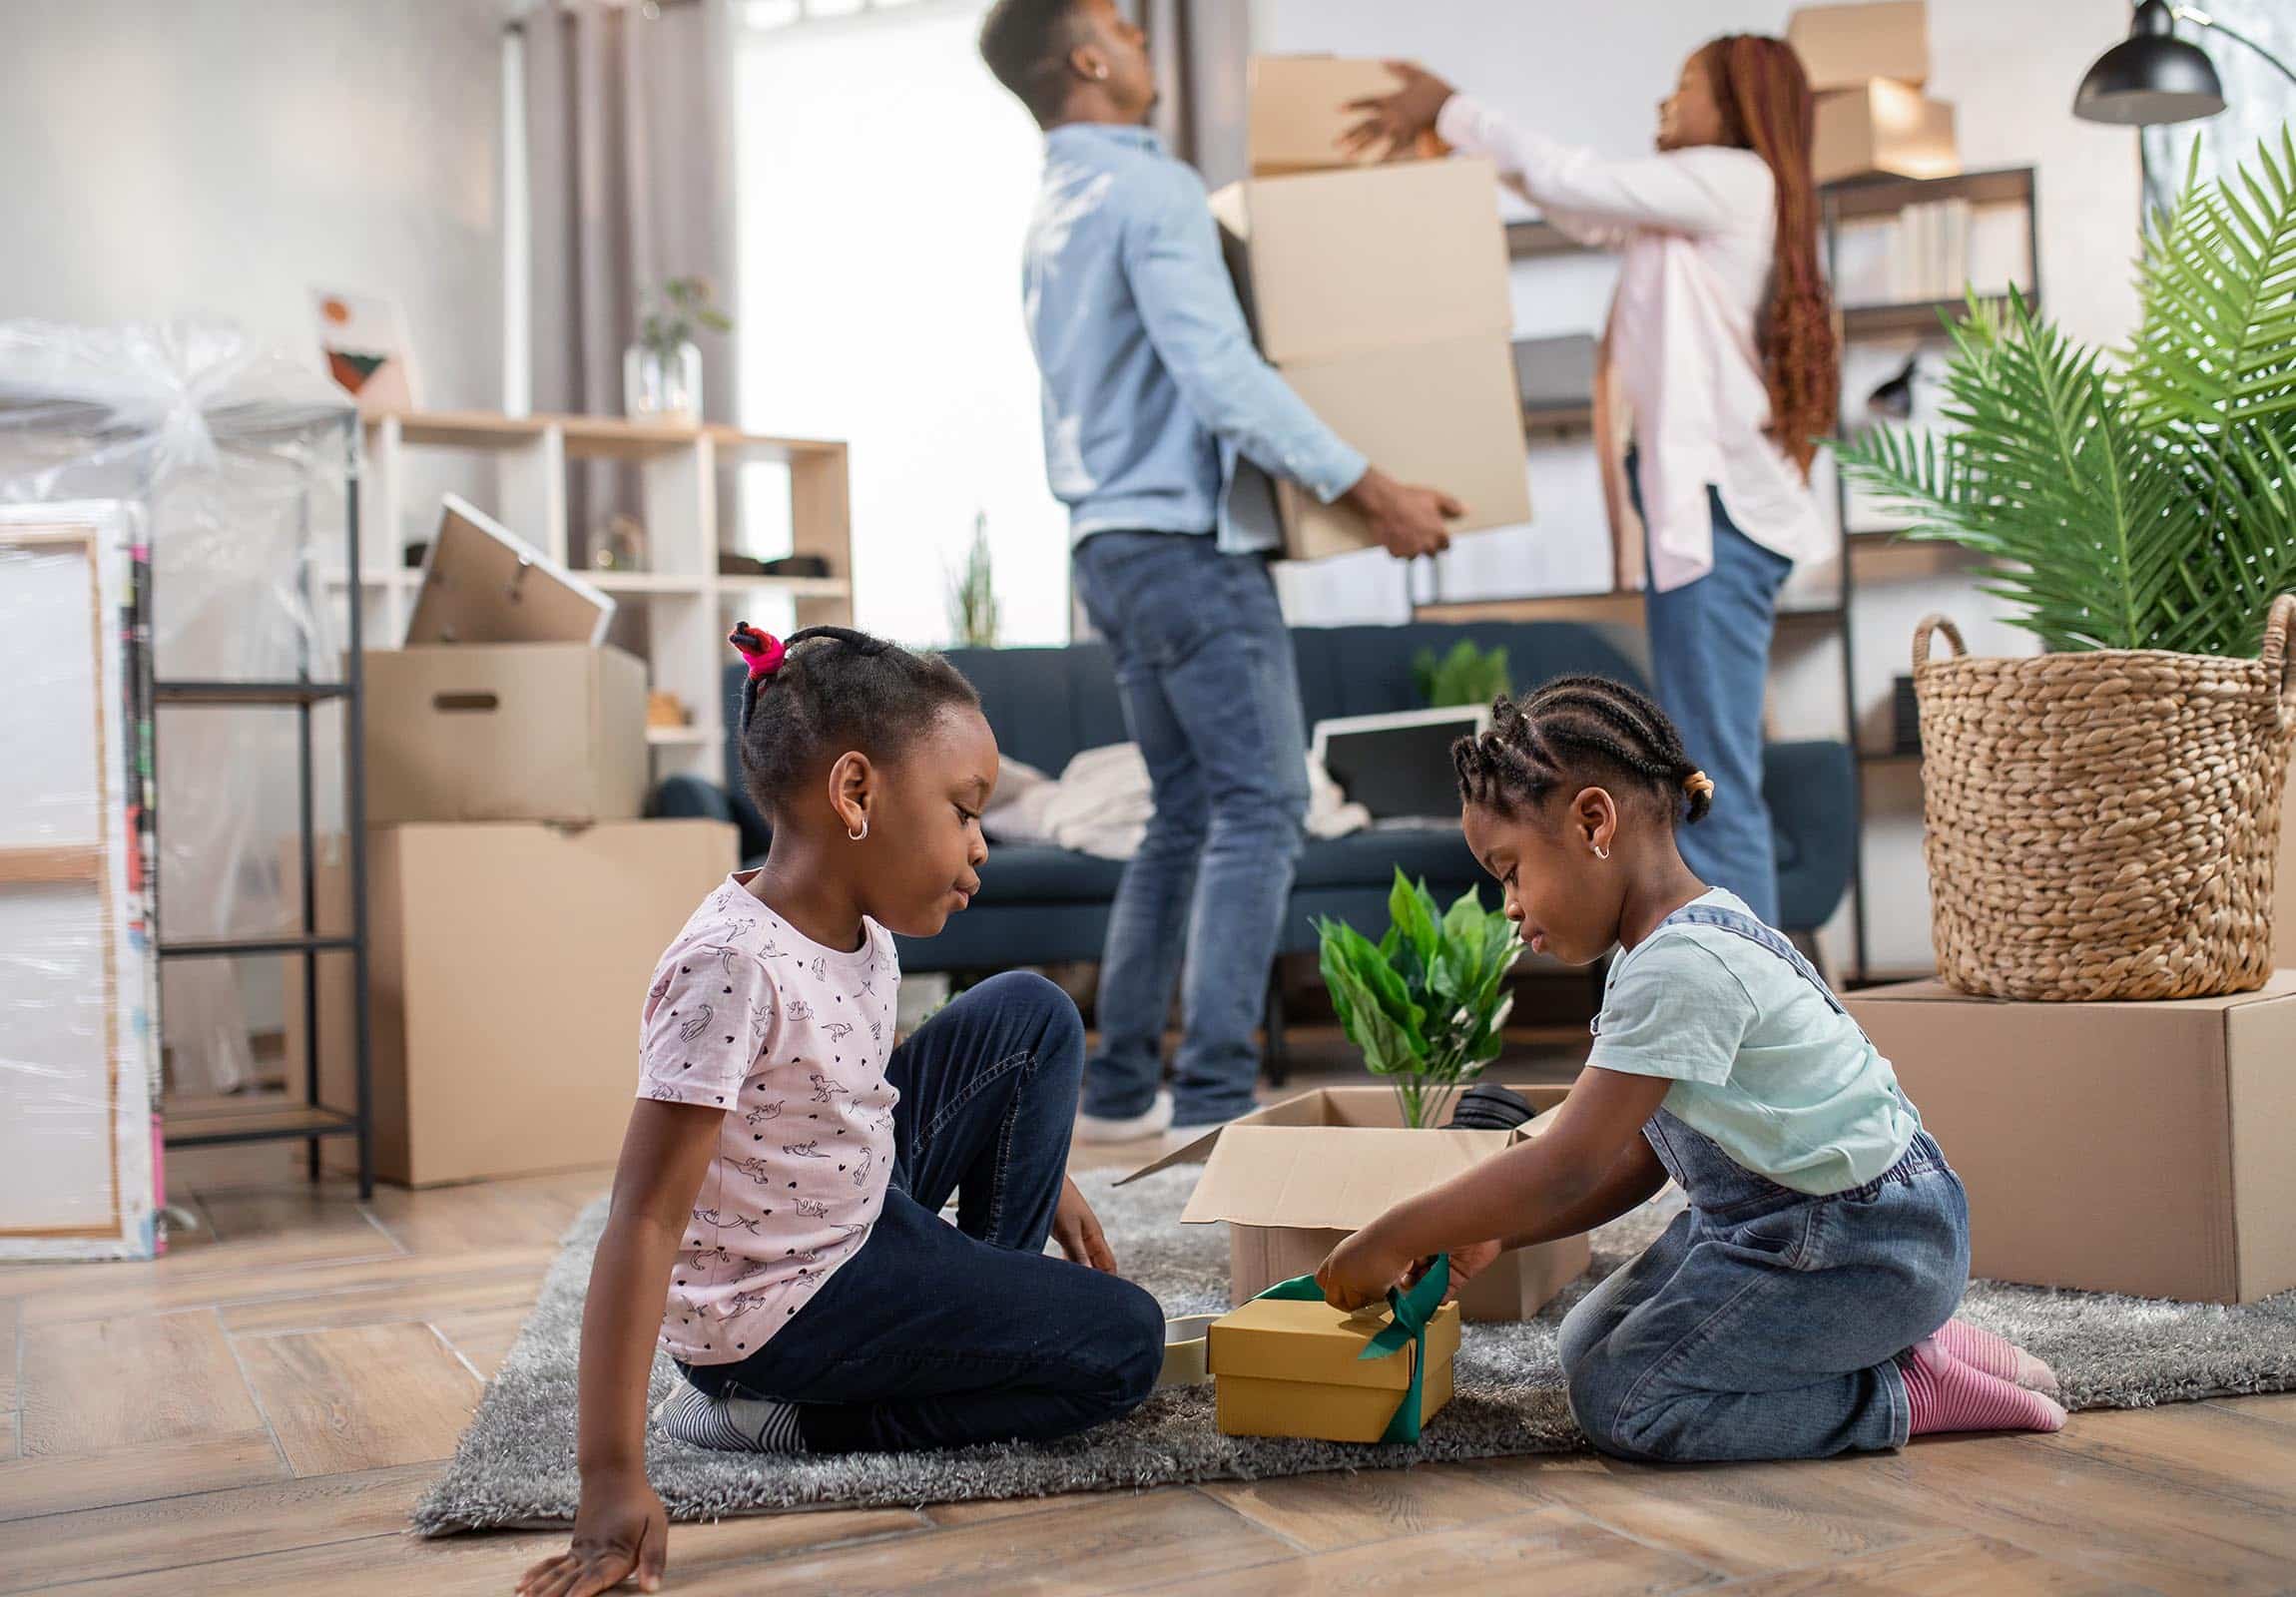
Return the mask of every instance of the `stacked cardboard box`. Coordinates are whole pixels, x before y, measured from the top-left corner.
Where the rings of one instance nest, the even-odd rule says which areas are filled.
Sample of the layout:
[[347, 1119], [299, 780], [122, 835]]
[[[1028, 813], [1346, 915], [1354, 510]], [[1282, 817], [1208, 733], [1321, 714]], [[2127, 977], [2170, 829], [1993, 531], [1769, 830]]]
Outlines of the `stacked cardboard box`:
[[1948, 177], [1959, 170], [1953, 107], [1921, 93], [1930, 71], [1925, 0], [1882, 0], [1876, 3], [1807, 7], [1791, 14], [1787, 37], [1803, 64], [1816, 100], [1812, 166], [1818, 183], [1885, 174], [1919, 178]]
[[[600, 645], [614, 602], [546, 562], [470, 506], [449, 496], [404, 648], [364, 656], [375, 1170], [385, 1179], [420, 1186], [611, 1162], [635, 1091], [639, 1008], [654, 961], [706, 892], [738, 863], [735, 828], [708, 821], [641, 821], [648, 778], [645, 668], [631, 655]], [[321, 1038], [349, 1036], [347, 982], [326, 983]], [[348, 916], [340, 860], [316, 883], [329, 924]], [[350, 1101], [346, 1053], [321, 1058], [322, 1097]]]
[[1851, 995], [1848, 1006], [1884, 1054], [1969, 1190], [1974, 1275], [2019, 1283], [2185, 1300], [2243, 1304], [2296, 1286], [2296, 1162], [2287, 1158], [2287, 1129], [2296, 1113], [2296, 972], [2284, 969], [2260, 991], [2217, 998], [2145, 1003], [2032, 1003], [1974, 998], [1929, 981]]
[[[1441, 488], [1469, 507], [1456, 532], [1518, 524], [1530, 517], [1521, 414], [1512, 371], [1506, 250], [1493, 170], [1486, 163], [1420, 160], [1363, 166], [1340, 151], [1347, 102], [1384, 91], [1392, 82], [1379, 64], [1328, 57], [1263, 58], [1254, 63], [1249, 135], [1255, 175], [1212, 197], [1230, 264], [1262, 352], [1316, 412], [1382, 469], [1403, 480]], [[1372, 547], [1369, 531], [1353, 511], [1281, 481], [1277, 503], [1289, 557], [1311, 559]]]

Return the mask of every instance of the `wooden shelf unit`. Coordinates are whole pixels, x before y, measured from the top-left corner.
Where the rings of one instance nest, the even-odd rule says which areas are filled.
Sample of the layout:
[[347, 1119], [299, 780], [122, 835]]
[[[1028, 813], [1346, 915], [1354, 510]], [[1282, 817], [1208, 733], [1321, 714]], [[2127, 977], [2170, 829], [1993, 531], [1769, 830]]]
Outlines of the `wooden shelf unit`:
[[[675, 694], [694, 716], [690, 726], [648, 729], [657, 778], [679, 771], [716, 776], [723, 735], [721, 672], [730, 657], [724, 636], [737, 619], [770, 626], [851, 625], [854, 599], [848, 448], [844, 442], [750, 434], [730, 426], [639, 422], [610, 416], [536, 415], [517, 417], [479, 412], [407, 412], [366, 417], [359, 489], [362, 524], [373, 531], [357, 585], [376, 647], [393, 647], [402, 639], [422, 574], [404, 561], [405, 541], [424, 520], [405, 489], [410, 451], [451, 451], [490, 460], [496, 481], [491, 503], [481, 490], [473, 500], [549, 560], [572, 566], [580, 542], [568, 525], [568, 472], [592, 461], [616, 462], [637, 470], [649, 570], [574, 569], [626, 609], [644, 607], [649, 685]], [[757, 462], [787, 469], [791, 554], [819, 557], [829, 569], [826, 577], [727, 575], [717, 570], [725, 527], [720, 495], [727, 470]], [[338, 570], [327, 581], [347, 605], [348, 574]]]

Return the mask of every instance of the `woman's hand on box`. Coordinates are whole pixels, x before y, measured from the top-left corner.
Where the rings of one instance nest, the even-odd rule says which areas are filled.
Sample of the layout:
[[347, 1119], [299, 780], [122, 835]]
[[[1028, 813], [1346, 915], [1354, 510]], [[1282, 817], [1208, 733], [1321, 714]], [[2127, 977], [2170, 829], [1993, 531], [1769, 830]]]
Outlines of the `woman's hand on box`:
[[1347, 1238], [1328, 1256], [1314, 1277], [1330, 1305], [1349, 1313], [1385, 1301], [1389, 1291], [1400, 1284], [1415, 1262], [1411, 1253], [1386, 1242], [1376, 1224]]
[[1071, 1178], [1065, 1178], [1052, 1226], [1054, 1238], [1068, 1261], [1108, 1274], [1117, 1274], [1118, 1266], [1095, 1214]]
[[1439, 113], [1454, 92], [1449, 84], [1412, 62], [1388, 61], [1388, 69], [1401, 81], [1398, 89], [1390, 94], [1351, 101], [1345, 109], [1363, 116], [1342, 138], [1342, 147], [1351, 157], [1379, 147], [1382, 159], [1395, 159], [1405, 154], [1435, 129]]

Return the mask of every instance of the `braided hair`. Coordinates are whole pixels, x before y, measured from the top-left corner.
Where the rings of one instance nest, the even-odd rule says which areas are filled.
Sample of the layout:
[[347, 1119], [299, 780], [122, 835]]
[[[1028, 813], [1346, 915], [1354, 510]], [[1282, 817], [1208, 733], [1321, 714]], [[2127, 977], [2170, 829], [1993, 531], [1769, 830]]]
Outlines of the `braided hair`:
[[823, 760], [855, 749], [883, 764], [895, 761], [944, 707], [978, 708], [978, 694], [957, 669], [938, 655], [913, 653], [883, 639], [845, 627], [812, 626], [778, 641], [745, 624], [735, 628], [729, 640], [751, 663], [742, 703], [741, 752], [743, 773], [752, 798], [769, 819]]
[[1714, 788], [1685, 752], [1674, 725], [1647, 696], [1608, 678], [1581, 675], [1558, 678], [1516, 700], [1497, 699], [1489, 731], [1456, 741], [1451, 752], [1463, 801], [1512, 817], [1520, 807], [1535, 807], [1561, 788], [1586, 786], [1595, 778], [1645, 792], [1671, 820], [1679, 815], [1694, 823], [1709, 811]]
[[1817, 200], [1813, 175], [1814, 102], [1805, 71], [1792, 48], [1778, 39], [1755, 35], [1727, 35], [1710, 41], [1698, 51], [1720, 111], [1725, 144], [1754, 152], [1768, 165], [1774, 178], [1776, 226], [1769, 297], [1758, 322], [1757, 341], [1771, 407], [1770, 436], [1807, 477], [1817, 441], [1838, 429], [1839, 361], [1830, 295], [1818, 260]]

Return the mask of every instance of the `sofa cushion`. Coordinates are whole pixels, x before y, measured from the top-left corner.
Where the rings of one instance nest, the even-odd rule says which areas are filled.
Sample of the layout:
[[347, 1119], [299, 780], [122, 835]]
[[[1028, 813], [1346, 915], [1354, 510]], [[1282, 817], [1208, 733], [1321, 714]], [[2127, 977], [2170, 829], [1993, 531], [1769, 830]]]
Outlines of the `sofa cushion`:
[[976, 902], [982, 905], [1001, 904], [1105, 901], [1114, 897], [1124, 864], [1047, 844], [992, 845], [980, 873], [982, 888]]
[[1373, 829], [1334, 839], [1310, 840], [1299, 862], [1296, 889], [1357, 886], [1388, 888], [1399, 865], [1408, 877], [1427, 880], [1433, 890], [1448, 886], [1450, 898], [1465, 884], [1486, 880], [1455, 825], [1438, 829]]

